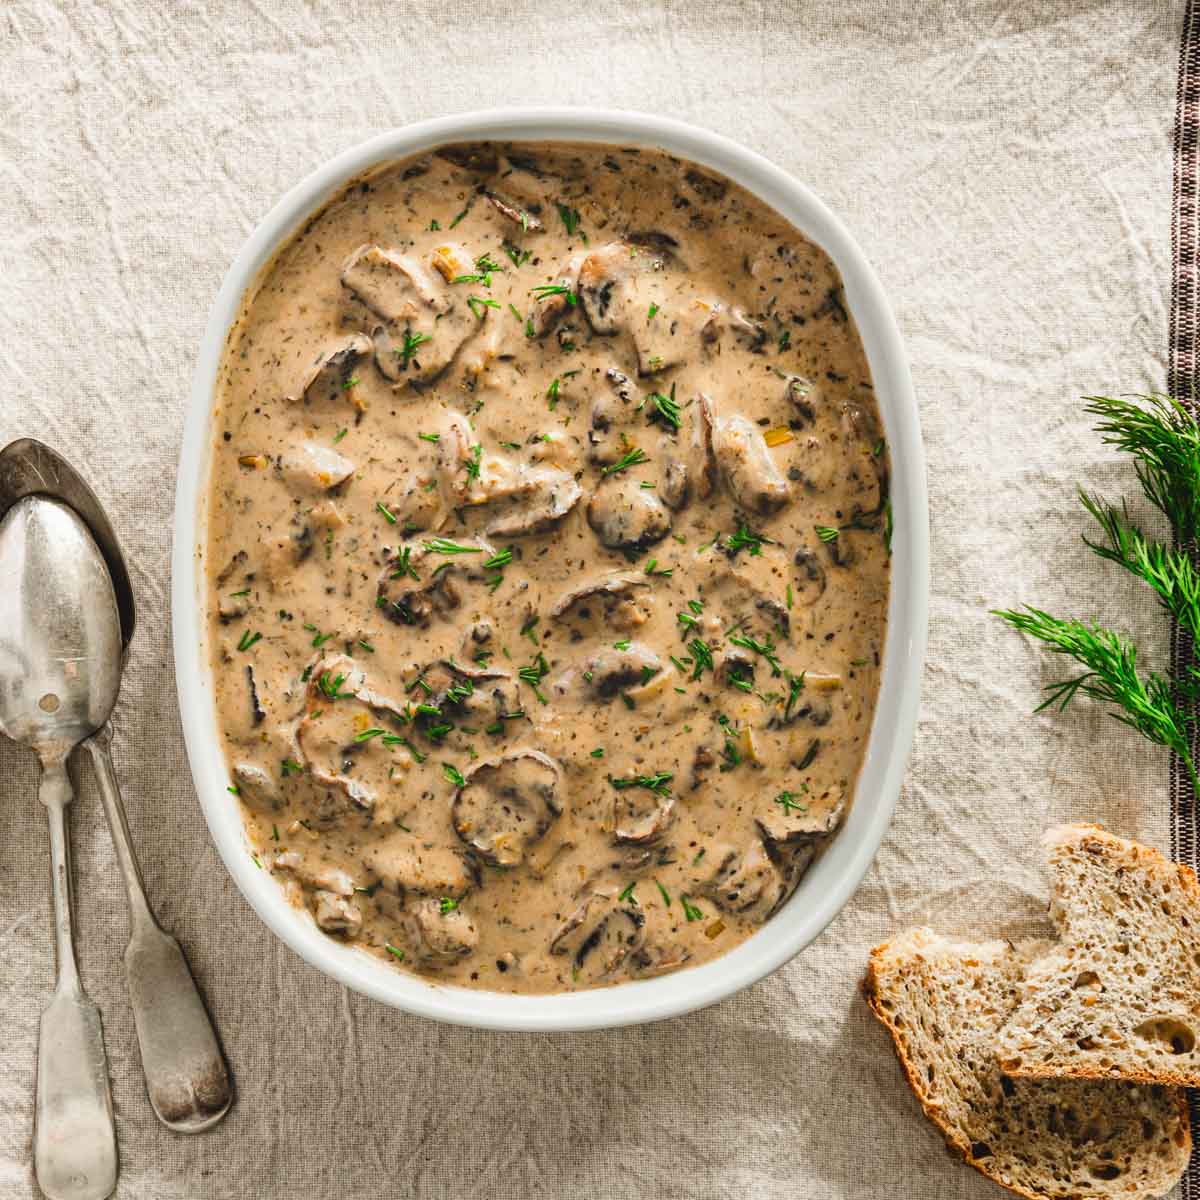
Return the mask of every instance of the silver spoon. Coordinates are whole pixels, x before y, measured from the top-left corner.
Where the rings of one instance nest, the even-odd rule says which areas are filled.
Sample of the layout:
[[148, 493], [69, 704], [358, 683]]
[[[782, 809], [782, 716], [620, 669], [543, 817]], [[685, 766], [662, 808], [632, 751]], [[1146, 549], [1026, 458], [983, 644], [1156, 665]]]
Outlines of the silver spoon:
[[[229, 1111], [233, 1097], [232, 1082], [214, 1029], [178, 941], [159, 926], [150, 907], [133, 847], [111, 755], [108, 720], [85, 744], [91, 755], [128, 900], [131, 934], [125, 954], [126, 975], [149, 1099], [159, 1121], [176, 1132], [195, 1133], [213, 1126]], [[0, 450], [0, 513], [21, 496], [36, 492], [48, 493], [65, 501], [87, 522], [108, 567], [121, 620], [122, 639], [126, 646], [132, 636], [135, 614], [133, 594], [120, 546], [99, 501], [81, 476], [56, 451], [33, 439], [21, 439]]]
[[108, 570], [84, 523], [67, 506], [43, 497], [26, 497], [10, 508], [0, 527], [0, 673], [0, 731], [37, 752], [42, 767], [38, 793], [49, 820], [57, 973], [56, 988], [40, 1019], [33, 1162], [38, 1183], [50, 1200], [102, 1200], [116, 1187], [117, 1158], [111, 1101], [99, 1011], [82, 989], [73, 946], [70, 864], [65, 811], [74, 794], [65, 764], [73, 747], [105, 723], [115, 702], [119, 685], [121, 646], [119, 617]]

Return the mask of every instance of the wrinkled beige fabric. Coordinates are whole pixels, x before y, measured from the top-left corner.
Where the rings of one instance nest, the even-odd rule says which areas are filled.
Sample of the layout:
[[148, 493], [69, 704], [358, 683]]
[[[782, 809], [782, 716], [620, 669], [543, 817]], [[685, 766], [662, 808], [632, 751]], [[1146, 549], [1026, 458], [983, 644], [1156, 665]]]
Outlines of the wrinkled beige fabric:
[[[1168, 847], [1167, 759], [1102, 715], [1029, 716], [1053, 665], [986, 614], [990, 606], [1027, 601], [1130, 628], [1161, 662], [1167, 627], [1148, 595], [1085, 552], [1075, 483], [1132, 496], [1133, 474], [1089, 434], [1079, 395], [1163, 385], [1170, 272], [1171, 132], [1181, 6], [1177, 3], [921, 3], [692, 0], [517, 4], [433, 0], [284, 3], [11, 0], [0, 6], [0, 443], [29, 433], [55, 444], [89, 474], [128, 549], [141, 617], [116, 721], [115, 753], [149, 889], [166, 924], [182, 938], [220, 1021], [239, 1088], [238, 1107], [217, 1131], [188, 1140], [159, 1129], [145, 1100], [120, 962], [127, 926], [112, 853], [90, 777], [74, 814], [82, 975], [105, 1015], [126, 1200], [280, 1200], [285, 1197], [607, 1200], [985, 1198], [999, 1193], [942, 1153], [856, 990], [868, 947], [909, 922], [983, 937], [1029, 927], [1044, 907], [1036, 838], [1053, 821], [1087, 818]], [[439, 1027], [348, 993], [283, 949], [241, 899], [212, 849], [189, 779], [174, 701], [167, 600], [174, 466], [196, 345], [221, 276], [254, 223], [285, 189], [327, 157], [385, 128], [440, 113], [503, 104], [577, 103], [646, 109], [687, 119], [745, 141], [806, 181], [841, 214], [879, 271], [907, 341], [927, 447], [932, 518], [931, 640], [917, 743], [895, 821], [874, 867], [849, 906], [813, 947], [770, 979], [709, 1011], [643, 1029], [525, 1038]], [[44, 823], [28, 754], [0, 745], [0, 1199], [32, 1195], [30, 1136], [37, 1018], [52, 981]]]

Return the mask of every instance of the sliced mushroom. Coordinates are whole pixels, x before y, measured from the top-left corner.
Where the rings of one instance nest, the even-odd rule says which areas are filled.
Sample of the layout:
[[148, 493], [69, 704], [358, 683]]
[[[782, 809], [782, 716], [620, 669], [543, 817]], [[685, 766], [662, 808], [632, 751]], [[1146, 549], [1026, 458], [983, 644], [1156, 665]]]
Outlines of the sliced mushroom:
[[715, 421], [713, 429], [713, 451], [726, 487], [737, 505], [747, 512], [762, 516], [770, 515], [788, 503], [792, 496], [787, 481], [776, 464], [760, 430], [753, 422], [738, 414]]
[[680, 511], [687, 505], [690, 492], [688, 465], [682, 458], [667, 458], [658, 489], [658, 493], [663, 502], [674, 511]]
[[449, 620], [460, 610], [464, 602], [463, 584], [484, 584], [489, 572], [483, 564], [496, 553], [491, 545], [478, 539], [468, 539], [455, 544], [474, 548], [474, 552], [461, 552], [451, 557], [441, 556], [426, 543], [401, 547], [386, 560], [377, 585], [376, 606], [383, 615], [393, 623], [426, 628], [435, 620]]
[[785, 399], [792, 414], [793, 422], [801, 427], [814, 424], [816, 417], [816, 395], [813, 383], [807, 378], [795, 375], [787, 376], [785, 387]]
[[465, 170], [485, 175], [494, 173], [497, 169], [499, 161], [497, 147], [494, 142], [479, 142], [477, 143], [456, 143], [442, 146], [433, 152], [438, 157], [444, 159]]
[[614, 837], [618, 842], [639, 845], [647, 845], [658, 841], [670, 826], [675, 807], [675, 799], [673, 795], [648, 789], [628, 787], [617, 792], [614, 810]]
[[370, 338], [361, 333], [355, 333], [332, 347], [322, 351], [301, 380], [294, 398], [301, 400], [306, 406], [344, 408], [354, 389], [351, 382], [357, 368], [372, 354], [373, 346]]
[[467, 912], [460, 906], [449, 907], [436, 898], [428, 898], [417, 901], [406, 909], [405, 925], [414, 956], [421, 964], [429, 967], [448, 966], [471, 954], [478, 944], [479, 932]]
[[786, 882], [784, 876], [760, 839], [755, 837], [742, 851], [731, 847], [712, 856], [714, 869], [702, 886], [702, 891], [726, 912], [745, 916], [755, 921], [763, 921], [774, 911], [786, 896]]
[[353, 297], [382, 322], [373, 332], [373, 344], [377, 366], [387, 379], [426, 382], [448, 368], [465, 341], [478, 332], [489, 311], [485, 306], [477, 312], [414, 257], [369, 244], [358, 247], [345, 262], [341, 274], [341, 283]]
[[529, 319], [535, 338], [543, 338], [553, 330], [567, 313], [577, 305], [577, 292], [580, 269], [586, 255], [576, 255], [567, 260], [559, 269], [549, 286], [567, 290], [552, 292], [535, 301]]
[[648, 941], [633, 953], [631, 960], [632, 971], [638, 976], [651, 977], [675, 971], [687, 963], [691, 957], [691, 951], [679, 944], [670, 942]]
[[662, 670], [662, 661], [654, 651], [640, 642], [632, 642], [623, 650], [610, 645], [596, 652], [586, 663], [584, 677], [592, 691], [599, 697], [610, 698], [627, 688], [637, 685]]
[[253, 669], [251, 665], [246, 666], [252, 724], [256, 726], [262, 723], [265, 718], [266, 714], [261, 705]]
[[616, 462], [624, 452], [625, 442], [623, 431], [632, 424], [634, 411], [632, 403], [637, 391], [627, 374], [611, 366], [605, 373], [611, 393], [601, 393], [593, 400], [588, 438], [590, 449], [590, 458], [594, 462], [606, 465]]
[[540, 218], [530, 210], [495, 192], [486, 189], [483, 194], [486, 200], [504, 217], [519, 227], [524, 232], [540, 232], [544, 229], [544, 225]]
[[346, 481], [356, 469], [356, 464], [332, 448], [313, 441], [303, 441], [282, 455], [280, 462], [280, 468], [283, 479], [295, 491], [301, 493], [322, 493], [337, 487]]
[[543, 532], [552, 528], [575, 507], [582, 495], [582, 488], [570, 472], [547, 465], [521, 466], [515, 472], [510, 487], [493, 489], [486, 502], [498, 513], [484, 528], [489, 537], [520, 537]]
[[625, 326], [636, 289], [635, 278], [635, 260], [628, 245], [623, 242], [612, 242], [586, 255], [580, 267], [578, 282], [579, 300], [590, 325], [595, 332], [602, 335], [613, 335]]
[[570, 589], [556, 600], [550, 611], [550, 616], [556, 619], [570, 612], [577, 605], [587, 600], [598, 598], [607, 606], [613, 599], [627, 596], [633, 591], [650, 587], [649, 581], [643, 576], [625, 572], [610, 572], [603, 576], [586, 581]]
[[373, 842], [363, 849], [363, 863], [386, 890], [403, 898], [407, 894], [442, 896], [460, 899], [470, 890], [475, 881], [472, 869], [462, 854], [445, 845], [433, 844], [403, 830], [397, 830], [382, 840]]
[[703, 200], [710, 203], [717, 203], [724, 199], [728, 189], [728, 184], [726, 180], [709, 175], [694, 167], [689, 167], [685, 172], [684, 179], [693, 192]]
[[231, 770], [238, 798], [248, 807], [254, 811], [264, 814], [279, 810], [282, 803], [282, 797], [277, 783], [270, 774], [254, 763], [236, 763]]
[[635, 909], [621, 906], [594, 893], [586, 899], [557, 931], [549, 944], [552, 955], [571, 955], [574, 981], [589, 984], [611, 978], [620, 966], [642, 945], [645, 916]]
[[757, 818], [756, 823], [767, 845], [772, 849], [812, 847], [813, 851], [840, 826], [846, 810], [846, 794], [841, 792], [832, 805], [822, 804], [815, 813], [806, 792], [792, 797], [792, 793], [781, 793], [791, 800], [785, 805], [776, 800], [771, 803], [770, 810]]
[[718, 477], [717, 465], [713, 449], [713, 438], [714, 416], [711, 399], [702, 393], [699, 397], [699, 419], [692, 423], [692, 457], [699, 459], [699, 468], [696, 479], [696, 494], [698, 499], [703, 500], [708, 498], [716, 488]]
[[325, 933], [338, 934], [352, 939], [361, 930], [363, 919], [362, 914], [354, 900], [323, 890], [318, 890], [313, 895], [314, 915], [317, 924]]
[[793, 602], [802, 607], [811, 607], [824, 593], [826, 586], [826, 572], [815, 552], [806, 546], [801, 546], [795, 552], [793, 559], [795, 570], [792, 576], [792, 590]]
[[528, 847], [540, 839], [562, 811], [561, 772], [557, 764], [541, 751], [519, 750], [480, 762], [467, 772], [465, 784], [456, 791], [451, 808], [451, 817], [458, 836], [488, 862], [503, 866], [514, 866], [522, 861]]
[[671, 513], [651, 490], [641, 488], [639, 482], [626, 471], [603, 479], [593, 494], [587, 509], [588, 523], [604, 546], [629, 552], [641, 551], [662, 540], [670, 531], [672, 523]]
[[[522, 708], [518, 687], [511, 673], [503, 669], [486, 668], [443, 661], [423, 670], [421, 677], [431, 690], [426, 702], [442, 711], [450, 710], [459, 721], [484, 724], [485, 732], [497, 734], [505, 731], [507, 722], [522, 716]], [[444, 718], [430, 718], [437, 723]]]

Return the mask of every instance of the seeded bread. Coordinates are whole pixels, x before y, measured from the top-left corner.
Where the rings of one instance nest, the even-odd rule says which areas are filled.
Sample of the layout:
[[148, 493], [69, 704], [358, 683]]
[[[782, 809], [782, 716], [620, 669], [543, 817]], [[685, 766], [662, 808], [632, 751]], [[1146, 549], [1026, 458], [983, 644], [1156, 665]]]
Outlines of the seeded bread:
[[1028, 966], [1019, 1004], [999, 1034], [997, 1047], [1001, 1065], [1008, 1074], [1032, 1077], [1118, 1078], [1149, 1083], [1200, 1086], [1200, 885], [1193, 870], [1170, 862], [1155, 850], [1115, 836], [1096, 826], [1076, 825], [1051, 829], [1043, 839], [1054, 874], [1050, 914], [1058, 929], [1060, 940]]
[[1025, 956], [1002, 941], [974, 945], [950, 942], [927, 929], [914, 929], [873, 950], [864, 989], [870, 1007], [889, 1030], [905, 1074], [927, 1116], [941, 1130], [949, 1149], [992, 1180], [1029, 1200], [1159, 1197], [1169, 1191], [1186, 1167], [1191, 1147], [1184, 1093], [1178, 1089], [1116, 1082], [1011, 1079], [1001, 1072], [994, 1055], [995, 1035], [1017, 1002], [1026, 964]]

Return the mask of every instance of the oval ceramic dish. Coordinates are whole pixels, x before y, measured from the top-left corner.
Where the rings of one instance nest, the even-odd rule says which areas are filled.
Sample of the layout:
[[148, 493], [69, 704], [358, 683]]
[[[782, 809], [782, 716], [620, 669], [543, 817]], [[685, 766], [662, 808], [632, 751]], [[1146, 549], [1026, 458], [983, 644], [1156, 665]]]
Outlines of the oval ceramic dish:
[[[212, 836], [234, 881], [269, 928], [316, 968], [368, 996], [421, 1016], [478, 1027], [549, 1032], [618, 1026], [666, 1018], [711, 1004], [763, 978], [808, 946], [850, 898], [873, 860], [893, 812], [915, 727], [927, 626], [928, 539], [923, 450], [907, 362], [892, 313], [875, 275], [845, 227], [807, 188], [757, 154], [713, 133], [647, 114], [581, 109], [547, 109], [470, 113], [422, 122], [378, 136], [333, 158], [289, 191], [256, 227], [227, 273], [208, 320], [198, 357], [179, 462], [172, 567], [172, 614], [176, 676], [182, 721], [193, 778]], [[891, 454], [894, 536], [887, 637], [876, 715], [853, 803], [841, 830], [780, 911], [741, 945], [709, 964], [655, 978], [572, 993], [541, 995], [510, 995], [446, 986], [392, 968], [377, 958], [331, 939], [317, 928], [308, 912], [290, 906], [274, 879], [253, 862], [218, 735], [206, 643], [205, 518], [215, 385], [224, 343], [246, 293], [283, 242], [344, 183], [376, 165], [453, 142], [478, 140], [587, 141], [657, 147], [722, 173], [759, 196], [827, 252], [838, 268], [868, 359]]]

